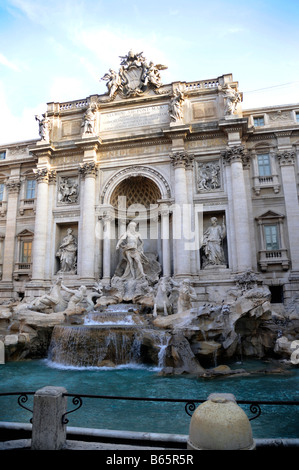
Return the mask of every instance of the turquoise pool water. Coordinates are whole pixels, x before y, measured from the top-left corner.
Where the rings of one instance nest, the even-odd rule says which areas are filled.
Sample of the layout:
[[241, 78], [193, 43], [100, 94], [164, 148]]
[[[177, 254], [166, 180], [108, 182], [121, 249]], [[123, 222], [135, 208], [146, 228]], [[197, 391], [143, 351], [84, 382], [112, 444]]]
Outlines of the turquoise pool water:
[[[0, 393], [9, 392], [31, 392], [47, 385], [64, 386], [70, 394], [100, 395], [186, 399], [206, 399], [211, 392], [222, 392], [234, 394], [237, 400], [299, 400], [299, 368], [293, 367], [288, 374], [255, 374], [248, 376], [206, 379], [183, 376], [164, 377], [159, 375], [157, 369], [142, 367], [119, 367], [115, 369], [83, 369], [62, 367], [47, 360], [33, 360], [21, 362], [12, 362], [0, 366]], [[186, 413], [184, 403], [144, 402], [134, 401], [93, 399], [85, 398], [81, 408], [68, 416], [70, 426], [105, 429], [167, 433], [188, 434], [190, 418]], [[267, 406], [262, 406], [262, 415], [251, 422], [254, 438], [299, 438], [299, 406]], [[29, 422], [32, 414], [17, 405], [17, 396], [0, 398], [0, 421]], [[231, 368], [265, 369], [266, 365], [260, 362], [253, 361], [243, 364], [232, 364]], [[26, 406], [33, 409], [33, 397], [29, 396]], [[248, 417], [252, 416], [247, 405], [242, 406]], [[75, 408], [68, 398], [68, 410]]]

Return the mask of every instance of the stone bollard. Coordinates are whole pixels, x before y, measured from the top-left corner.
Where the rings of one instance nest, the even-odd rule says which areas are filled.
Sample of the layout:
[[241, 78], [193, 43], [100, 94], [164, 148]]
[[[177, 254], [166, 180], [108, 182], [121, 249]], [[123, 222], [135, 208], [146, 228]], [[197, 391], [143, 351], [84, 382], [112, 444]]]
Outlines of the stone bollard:
[[46, 386], [35, 393], [34, 397], [31, 448], [33, 450], [59, 450], [63, 448], [66, 442], [66, 426], [62, 422], [62, 417], [66, 410], [66, 406], [67, 398], [62, 395], [67, 392], [65, 388], [61, 387]]
[[214, 393], [209, 396], [207, 401], [198, 406], [191, 418], [187, 448], [191, 450], [254, 450], [256, 446], [252, 436], [252, 429], [248, 418], [246, 414], [237, 404], [234, 395], [230, 394]]
[[0, 364], [5, 364], [5, 347], [3, 341], [0, 340]]

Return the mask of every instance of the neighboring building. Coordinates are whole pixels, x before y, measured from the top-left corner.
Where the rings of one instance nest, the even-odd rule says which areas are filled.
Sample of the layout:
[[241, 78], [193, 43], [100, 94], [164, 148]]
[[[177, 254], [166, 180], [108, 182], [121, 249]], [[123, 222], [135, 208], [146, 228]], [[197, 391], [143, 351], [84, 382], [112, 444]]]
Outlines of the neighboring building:
[[[218, 288], [231, 286], [237, 274], [253, 270], [269, 286], [275, 302], [291, 299], [299, 289], [299, 206], [298, 202], [299, 136], [299, 104], [245, 110], [241, 108], [242, 94], [230, 74], [213, 79], [189, 83], [179, 82], [166, 85], [161, 84], [160, 71], [166, 67], [148, 64], [142, 55], [130, 52], [122, 60], [119, 73], [111, 71], [102, 78], [107, 80], [108, 93], [70, 102], [48, 104], [46, 114], [38, 118], [41, 139], [11, 144], [0, 148], [0, 239], [1, 271], [0, 292], [1, 298], [37, 296], [47, 291], [60, 273], [68, 286], [91, 285], [100, 279], [107, 285], [115, 271], [120, 255], [115, 245], [127, 222], [136, 215], [132, 204], [139, 204], [138, 220], [143, 228], [144, 251], [156, 254], [162, 267], [162, 275], [191, 279], [200, 299], [217, 298]], [[192, 228], [202, 226], [205, 233], [214, 218], [212, 233], [222, 239], [220, 244], [214, 239], [206, 249], [200, 246], [203, 241], [199, 230], [196, 234], [197, 242], [192, 249], [186, 249], [187, 240], [179, 236], [189, 222]], [[67, 254], [60, 248], [62, 241], [71, 242]], [[188, 204], [194, 209], [189, 213], [185, 207], [178, 218], [177, 209]]]

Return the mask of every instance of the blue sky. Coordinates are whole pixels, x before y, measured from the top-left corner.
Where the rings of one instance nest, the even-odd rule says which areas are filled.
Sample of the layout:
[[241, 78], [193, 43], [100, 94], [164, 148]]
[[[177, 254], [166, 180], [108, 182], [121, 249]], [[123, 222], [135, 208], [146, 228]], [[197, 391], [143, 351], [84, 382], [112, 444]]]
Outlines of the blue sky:
[[118, 70], [120, 63], [119, 56], [124, 55], [131, 49], [143, 53], [148, 60], [167, 65], [168, 69], [162, 72], [163, 82], [200, 80], [214, 78], [226, 73], [232, 73], [244, 95], [243, 108], [294, 103], [299, 103], [299, 0], [253, 0], [249, 1], [167, 0], [140, 2], [132, 0], [0, 0], [0, 145], [38, 137], [38, 125], [33, 116], [46, 111], [46, 102], [74, 100], [106, 92], [105, 82], [100, 79], [110, 67]]

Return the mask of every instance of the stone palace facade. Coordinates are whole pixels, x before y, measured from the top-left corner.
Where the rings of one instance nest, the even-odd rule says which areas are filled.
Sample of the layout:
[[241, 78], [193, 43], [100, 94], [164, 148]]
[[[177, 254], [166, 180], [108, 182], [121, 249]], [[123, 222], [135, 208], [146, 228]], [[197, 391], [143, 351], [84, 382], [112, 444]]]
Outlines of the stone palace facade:
[[147, 62], [143, 55], [130, 52], [121, 59], [119, 72], [111, 70], [103, 77], [107, 84], [107, 93], [69, 102], [50, 102], [43, 117], [36, 116], [40, 129], [40, 139], [9, 144], [0, 148], [0, 298], [19, 298], [43, 295], [61, 274], [67, 286], [91, 286], [100, 280], [104, 284], [109, 284], [120, 260], [120, 250], [116, 249], [118, 240], [130, 220], [135, 220], [142, 231], [145, 254], [150, 252], [161, 267], [160, 277], [190, 278], [200, 300], [221, 300], [222, 290], [231, 286], [238, 275], [251, 272], [270, 287], [273, 302], [282, 302], [292, 298], [299, 289], [299, 206], [298, 202], [299, 164], [299, 104], [242, 110], [242, 95], [231, 74], [208, 80], [162, 84], [163, 66]]

